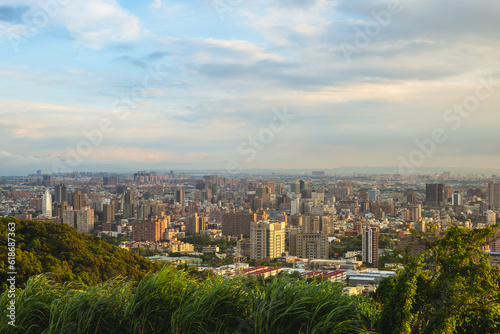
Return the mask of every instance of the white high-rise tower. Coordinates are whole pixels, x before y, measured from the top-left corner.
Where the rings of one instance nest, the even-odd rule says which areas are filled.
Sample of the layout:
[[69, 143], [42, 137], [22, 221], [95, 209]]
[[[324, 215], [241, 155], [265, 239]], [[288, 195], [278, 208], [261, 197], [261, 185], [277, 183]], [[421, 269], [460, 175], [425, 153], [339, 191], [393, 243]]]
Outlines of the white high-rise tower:
[[52, 218], [52, 197], [48, 189], [46, 189], [44, 196], [43, 194], [42, 205], [42, 214], [43, 216], [48, 218]]

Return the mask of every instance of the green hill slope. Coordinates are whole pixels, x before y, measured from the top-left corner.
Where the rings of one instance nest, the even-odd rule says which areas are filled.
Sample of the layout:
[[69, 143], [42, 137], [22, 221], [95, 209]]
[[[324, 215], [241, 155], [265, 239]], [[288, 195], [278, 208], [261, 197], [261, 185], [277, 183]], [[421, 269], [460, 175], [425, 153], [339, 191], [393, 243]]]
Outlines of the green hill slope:
[[0, 280], [1, 284], [0, 291], [5, 291], [8, 268], [7, 258], [8, 254], [8, 222], [16, 222], [15, 238], [16, 246], [16, 260], [15, 269], [17, 273], [16, 282], [17, 287], [22, 288], [29, 278], [34, 275], [50, 272], [55, 274], [55, 280], [59, 282], [79, 282], [89, 285], [94, 285], [118, 276], [126, 276], [138, 280], [145, 276], [149, 272], [158, 271], [161, 266], [157, 263], [150, 262], [134, 253], [114, 246], [102, 241], [98, 238], [85, 235], [65, 224], [49, 223], [34, 221], [25, 221], [8, 218], [0, 218]]

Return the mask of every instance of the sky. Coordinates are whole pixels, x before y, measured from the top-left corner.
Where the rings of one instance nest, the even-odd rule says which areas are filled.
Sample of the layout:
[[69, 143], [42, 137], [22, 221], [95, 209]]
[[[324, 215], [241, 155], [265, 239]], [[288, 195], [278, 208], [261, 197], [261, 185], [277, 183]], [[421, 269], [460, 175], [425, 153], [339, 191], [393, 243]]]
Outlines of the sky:
[[389, 1], [265, 0], [140, 1], [124, 0], [0, 0], [0, 175], [24, 175], [40, 169], [45, 173], [83, 171], [110, 171], [125, 172], [160, 169], [222, 169], [232, 173], [252, 169], [326, 169], [350, 166], [397, 167], [400, 172], [411, 172], [418, 167], [467, 167], [500, 168], [500, 112], [500, 39], [500, 2], [493, 0], [477, 2], [461, 0], [393, 0]]

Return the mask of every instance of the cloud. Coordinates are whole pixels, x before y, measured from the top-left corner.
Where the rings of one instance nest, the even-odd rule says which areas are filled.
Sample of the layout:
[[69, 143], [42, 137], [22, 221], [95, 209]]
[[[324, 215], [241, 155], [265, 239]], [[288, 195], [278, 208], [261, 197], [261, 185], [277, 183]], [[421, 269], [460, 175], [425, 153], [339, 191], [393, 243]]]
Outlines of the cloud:
[[[63, 26], [69, 31], [76, 44], [96, 50], [108, 45], [137, 40], [141, 32], [139, 18], [122, 8], [117, 0], [66, 1], [60, 4], [56, 2], [50, 5], [40, 5], [41, 1], [29, 0], [5, 0], [0, 3], [5, 5], [0, 8], [0, 18], [3, 16], [7, 21], [24, 25], [27, 30], [39, 32], [45, 28], [51, 26]], [[4, 34], [7, 28], [0, 26], [0, 35]], [[23, 30], [20, 35], [27, 37], [31, 36], [26, 36]]]

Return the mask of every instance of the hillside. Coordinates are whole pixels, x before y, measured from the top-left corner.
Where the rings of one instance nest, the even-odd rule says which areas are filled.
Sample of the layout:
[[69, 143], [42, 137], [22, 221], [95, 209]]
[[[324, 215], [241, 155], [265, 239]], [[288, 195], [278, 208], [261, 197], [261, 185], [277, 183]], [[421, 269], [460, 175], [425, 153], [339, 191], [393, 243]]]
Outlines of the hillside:
[[158, 271], [161, 266], [145, 259], [132, 252], [114, 246], [102, 241], [98, 238], [85, 235], [65, 224], [49, 223], [34, 221], [25, 221], [8, 218], [0, 218], [0, 280], [2, 284], [0, 291], [4, 291], [6, 279], [7, 265], [8, 247], [7, 249], [8, 222], [16, 222], [15, 238], [16, 246], [16, 259], [15, 270], [17, 274], [16, 284], [21, 289], [31, 276], [49, 272], [55, 274], [55, 282], [79, 282], [89, 286], [104, 282], [113, 277], [124, 276], [139, 280], [149, 272]]

